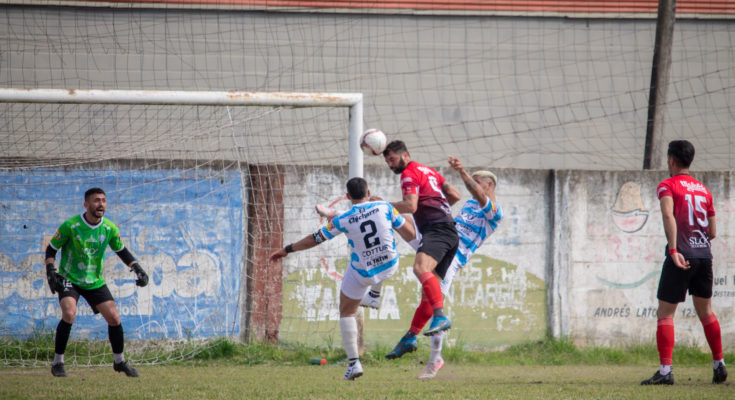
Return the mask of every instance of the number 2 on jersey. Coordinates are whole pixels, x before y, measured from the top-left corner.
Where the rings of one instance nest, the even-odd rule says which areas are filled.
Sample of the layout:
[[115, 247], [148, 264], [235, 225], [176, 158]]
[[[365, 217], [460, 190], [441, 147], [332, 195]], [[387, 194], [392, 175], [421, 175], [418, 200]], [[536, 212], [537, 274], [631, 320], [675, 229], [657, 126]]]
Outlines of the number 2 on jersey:
[[377, 229], [375, 224], [372, 220], [367, 220], [360, 225], [360, 231], [367, 234], [364, 237], [364, 241], [366, 249], [368, 249], [379, 244], [380, 244], [380, 238], [376, 237], [371, 243], [371, 238], [377, 234]]

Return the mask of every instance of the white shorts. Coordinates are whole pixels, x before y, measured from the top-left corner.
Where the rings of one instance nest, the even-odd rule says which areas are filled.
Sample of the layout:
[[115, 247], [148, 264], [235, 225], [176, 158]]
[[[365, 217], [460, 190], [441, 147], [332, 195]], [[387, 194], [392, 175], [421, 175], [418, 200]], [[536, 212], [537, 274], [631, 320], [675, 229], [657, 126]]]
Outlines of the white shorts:
[[449, 296], [449, 289], [455, 275], [462, 267], [456, 255], [452, 260], [451, 264], [447, 269], [444, 279], [440, 283], [441, 293], [445, 296]]
[[396, 265], [389, 269], [381, 272], [378, 276], [371, 277], [369, 278], [361, 276], [353, 267], [349, 266], [346, 269], [342, 280], [341, 291], [347, 297], [354, 300], [361, 300], [364, 296], [370, 286], [379, 283], [393, 275], [397, 270], [398, 262]]

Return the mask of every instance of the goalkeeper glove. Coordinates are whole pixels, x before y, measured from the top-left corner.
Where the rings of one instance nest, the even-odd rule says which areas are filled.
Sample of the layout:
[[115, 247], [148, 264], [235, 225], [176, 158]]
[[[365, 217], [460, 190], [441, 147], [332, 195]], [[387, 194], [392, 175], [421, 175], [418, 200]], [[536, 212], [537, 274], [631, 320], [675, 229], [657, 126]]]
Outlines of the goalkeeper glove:
[[149, 278], [138, 262], [136, 262], [130, 267], [131, 271], [135, 273], [136, 275], [136, 285], [140, 287], [144, 287], [148, 284]]
[[63, 291], [63, 277], [59, 274], [57, 272], [53, 263], [47, 263], [46, 268], [47, 280], [52, 294]]

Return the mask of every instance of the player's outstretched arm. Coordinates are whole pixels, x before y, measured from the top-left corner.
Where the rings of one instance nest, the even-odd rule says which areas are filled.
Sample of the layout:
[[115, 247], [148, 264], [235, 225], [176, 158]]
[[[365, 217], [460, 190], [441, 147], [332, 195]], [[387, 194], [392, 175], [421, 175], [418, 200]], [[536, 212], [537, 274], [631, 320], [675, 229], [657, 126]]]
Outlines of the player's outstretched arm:
[[288, 245], [270, 254], [269, 259], [272, 261], [276, 261], [284, 257], [288, 254], [292, 252], [306, 250], [312, 248], [316, 246], [325, 240], [323, 235], [318, 231], [313, 234], [308, 235], [296, 242]]
[[478, 202], [481, 208], [487, 206], [487, 196], [482, 188], [469, 174], [463, 167], [461, 161], [457, 158], [453, 156], [449, 156], [449, 166], [459, 173], [466, 187], [471, 194]]

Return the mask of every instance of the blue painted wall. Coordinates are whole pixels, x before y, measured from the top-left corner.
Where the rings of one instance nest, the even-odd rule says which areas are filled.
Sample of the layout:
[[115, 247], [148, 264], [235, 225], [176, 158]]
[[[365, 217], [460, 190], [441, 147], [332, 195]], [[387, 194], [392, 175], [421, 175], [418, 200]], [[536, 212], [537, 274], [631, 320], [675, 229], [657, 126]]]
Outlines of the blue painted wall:
[[[146, 288], [138, 288], [134, 283], [134, 276], [109, 249], [105, 260], [105, 279], [117, 302], [127, 338], [197, 338], [239, 334], [239, 299], [243, 252], [243, 194], [240, 175], [237, 171], [181, 170], [45, 170], [0, 172], [0, 336], [24, 337], [38, 330], [55, 329], [60, 317], [58, 301], [46, 285], [43, 251], [46, 242], [64, 220], [83, 211], [83, 194], [89, 187], [100, 186], [107, 192], [108, 204], [107, 217], [118, 225], [125, 244], [149, 273], [151, 280]], [[106, 323], [101, 316], [94, 316], [85, 301], [80, 299], [72, 336], [98, 339], [107, 337]]]

